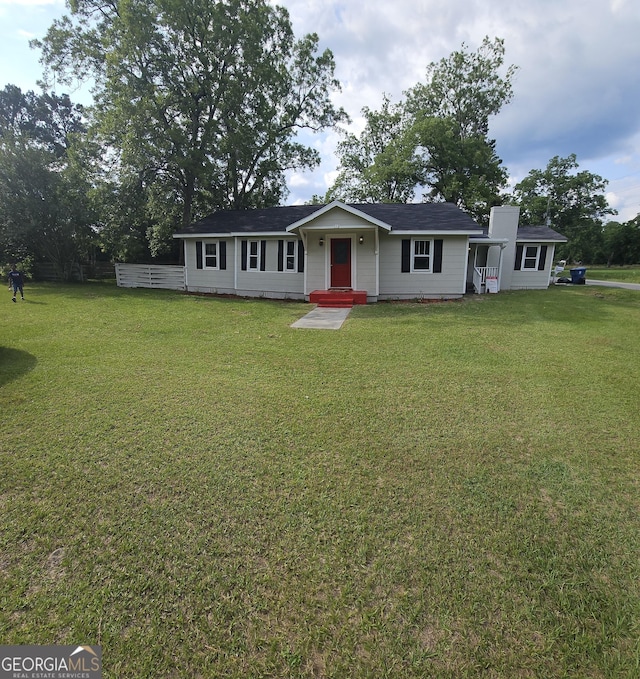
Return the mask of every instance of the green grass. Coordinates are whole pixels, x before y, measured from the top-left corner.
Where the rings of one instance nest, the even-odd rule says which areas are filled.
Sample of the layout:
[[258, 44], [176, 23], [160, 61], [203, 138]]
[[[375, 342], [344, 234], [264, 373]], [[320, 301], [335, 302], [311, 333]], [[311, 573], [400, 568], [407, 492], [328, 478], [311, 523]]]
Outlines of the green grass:
[[640, 284], [640, 266], [627, 266], [623, 267], [617, 266], [608, 267], [594, 266], [587, 266], [587, 279], [601, 280], [619, 282], [633, 283]]
[[29, 285], [26, 303], [11, 304], [8, 293], [0, 326], [0, 517], [0, 638], [4, 644], [102, 644], [105, 677], [332, 677], [336, 678], [513, 677], [636, 677], [640, 675], [640, 494], [638, 388], [640, 381], [640, 294], [628, 290], [581, 287], [507, 293], [442, 304], [384, 304], [355, 308], [341, 331], [293, 330], [288, 326], [310, 308], [306, 304], [193, 297], [170, 292], [124, 290], [98, 283], [81, 286]]

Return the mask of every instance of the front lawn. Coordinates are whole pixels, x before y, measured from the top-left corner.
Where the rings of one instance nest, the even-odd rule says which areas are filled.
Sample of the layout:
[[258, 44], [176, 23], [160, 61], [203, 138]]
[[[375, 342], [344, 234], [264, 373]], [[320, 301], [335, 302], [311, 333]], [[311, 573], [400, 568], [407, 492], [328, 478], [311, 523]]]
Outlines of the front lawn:
[[587, 279], [632, 283], [640, 284], [640, 266], [630, 266], [626, 267], [614, 266], [610, 267], [594, 266], [593, 267], [587, 266]]
[[640, 379], [640, 293], [610, 288], [554, 287], [545, 292], [510, 292], [436, 304], [384, 304], [355, 308], [341, 331], [295, 330], [288, 326], [311, 307], [301, 303], [206, 298], [93, 283], [81, 286], [29, 285], [24, 303], [12, 304], [8, 292], [0, 326], [0, 500], [2, 504], [0, 638], [3, 644], [101, 644], [106, 678], [181, 677], [332, 677], [336, 678], [515, 677], [638, 677], [640, 672], [640, 488], [638, 390]]

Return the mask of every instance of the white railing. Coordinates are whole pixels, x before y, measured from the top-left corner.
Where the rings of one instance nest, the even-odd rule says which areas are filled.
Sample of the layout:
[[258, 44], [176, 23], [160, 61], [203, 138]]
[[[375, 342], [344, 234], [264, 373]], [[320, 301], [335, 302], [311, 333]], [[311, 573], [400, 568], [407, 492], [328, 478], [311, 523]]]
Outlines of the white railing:
[[473, 278], [473, 285], [476, 293], [481, 294], [487, 292], [487, 278], [498, 280], [499, 267], [474, 267]]
[[176, 290], [186, 290], [185, 277], [185, 268], [181, 266], [176, 266], [125, 264], [118, 263], [115, 265], [116, 275], [116, 279], [118, 287], [139, 288], [152, 288]]

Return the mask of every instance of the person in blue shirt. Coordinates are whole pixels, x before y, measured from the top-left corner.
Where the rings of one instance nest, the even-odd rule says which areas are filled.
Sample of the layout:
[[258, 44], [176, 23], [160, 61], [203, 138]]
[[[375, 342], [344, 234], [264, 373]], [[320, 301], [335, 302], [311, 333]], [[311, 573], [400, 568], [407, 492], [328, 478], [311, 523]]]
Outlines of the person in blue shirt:
[[8, 289], [13, 290], [13, 295], [12, 300], [15, 304], [17, 292], [20, 291], [21, 299], [24, 300], [24, 294], [23, 290], [24, 278], [22, 272], [18, 271], [15, 264], [13, 264], [10, 271], [8, 275], [10, 285]]

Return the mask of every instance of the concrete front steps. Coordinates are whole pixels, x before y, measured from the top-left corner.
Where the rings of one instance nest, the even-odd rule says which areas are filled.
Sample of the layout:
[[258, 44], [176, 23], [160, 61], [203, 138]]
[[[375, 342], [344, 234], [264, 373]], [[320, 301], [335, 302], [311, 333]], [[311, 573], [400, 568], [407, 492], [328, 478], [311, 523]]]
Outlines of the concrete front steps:
[[359, 291], [340, 289], [332, 289], [328, 290], [315, 290], [310, 295], [308, 300], [312, 303], [316, 303], [319, 307], [340, 308], [350, 308], [356, 304], [366, 304], [367, 300], [367, 295], [366, 291]]

